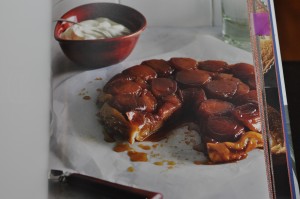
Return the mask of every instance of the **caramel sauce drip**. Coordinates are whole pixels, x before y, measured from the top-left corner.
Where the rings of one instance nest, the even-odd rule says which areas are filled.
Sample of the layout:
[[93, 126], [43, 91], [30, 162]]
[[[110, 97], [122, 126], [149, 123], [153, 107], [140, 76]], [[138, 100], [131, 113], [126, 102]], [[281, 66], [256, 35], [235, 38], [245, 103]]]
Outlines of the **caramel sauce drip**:
[[127, 170], [129, 172], [134, 172], [135, 171], [134, 167], [130, 166], [132, 167], [128, 167]]
[[[117, 143], [113, 149], [116, 152], [123, 152], [128, 151], [127, 153], [130, 158], [131, 161], [136, 162], [147, 162], [148, 160], [147, 153], [139, 152], [135, 151], [128, 143]], [[147, 146], [146, 148], [148, 148]]]
[[154, 158], [156, 158], [160, 156], [160, 154], [159, 153], [155, 153], [151, 152], [150, 156]]
[[148, 161], [147, 154], [147, 153], [132, 151], [128, 151], [128, 153], [127, 153], [130, 158], [131, 161], [136, 162], [146, 162]]
[[144, 150], [150, 150], [151, 148], [151, 146], [140, 144], [137, 146]]
[[166, 163], [167, 163], [168, 166], [175, 166], [176, 164], [176, 162], [168, 160], [164, 160], [162, 161], [155, 162], [152, 164], [159, 166], [165, 165], [163, 164]]
[[162, 161], [158, 161], [160, 162], [155, 162], [152, 164], [159, 166], [161, 166], [165, 163]]
[[128, 143], [117, 143], [113, 149], [115, 152], [120, 152], [129, 151], [133, 150], [129, 145]]
[[194, 164], [197, 165], [202, 165], [203, 164], [202, 161], [194, 161]]
[[92, 98], [89, 96], [84, 96], [83, 99], [86, 100], [90, 100]]
[[197, 160], [193, 162], [195, 163], [193, 164], [198, 165], [209, 165], [214, 164], [212, 162], [208, 161], [201, 161]]
[[166, 161], [167, 163], [167, 165], [172, 166], [176, 165], [176, 162], [172, 161]]

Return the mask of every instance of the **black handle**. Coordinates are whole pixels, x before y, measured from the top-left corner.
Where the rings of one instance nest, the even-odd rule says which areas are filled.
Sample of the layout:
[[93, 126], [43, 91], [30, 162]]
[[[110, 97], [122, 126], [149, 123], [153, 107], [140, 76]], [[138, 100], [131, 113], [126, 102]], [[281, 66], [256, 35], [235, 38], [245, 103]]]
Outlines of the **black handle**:
[[88, 191], [92, 191], [108, 197], [108, 198], [117, 199], [123, 198], [128, 199], [163, 199], [163, 198], [162, 194], [144, 190], [131, 187], [110, 182], [92, 177], [83, 175], [81, 174], [70, 174], [70, 175], [66, 177], [66, 182], [71, 185], [80, 188], [82, 188]]

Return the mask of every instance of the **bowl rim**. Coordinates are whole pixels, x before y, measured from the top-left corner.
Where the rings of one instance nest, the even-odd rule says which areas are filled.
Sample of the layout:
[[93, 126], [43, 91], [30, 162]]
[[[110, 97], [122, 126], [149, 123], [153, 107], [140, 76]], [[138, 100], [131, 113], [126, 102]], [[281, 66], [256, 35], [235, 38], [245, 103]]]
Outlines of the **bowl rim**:
[[143, 22], [141, 27], [136, 31], [127, 35], [110, 38], [98, 39], [91, 39], [77, 40], [63, 39], [60, 37], [58, 35], [56, 31], [57, 27], [61, 22], [57, 21], [54, 27], [54, 38], [59, 42], [94, 42], [105, 41], [105, 42], [129, 38], [132, 37], [139, 35], [144, 31], [147, 25], [147, 21], [144, 15], [140, 12], [133, 8], [122, 4], [116, 3], [103, 2], [99, 2], [97, 3], [91, 3], [80, 5], [69, 10], [63, 14], [63, 15], [59, 18], [64, 19], [64, 16], [68, 14], [70, 12], [81, 7], [94, 5], [97, 4], [115, 5], [128, 8], [134, 11], [139, 14], [142, 18], [142, 20]]

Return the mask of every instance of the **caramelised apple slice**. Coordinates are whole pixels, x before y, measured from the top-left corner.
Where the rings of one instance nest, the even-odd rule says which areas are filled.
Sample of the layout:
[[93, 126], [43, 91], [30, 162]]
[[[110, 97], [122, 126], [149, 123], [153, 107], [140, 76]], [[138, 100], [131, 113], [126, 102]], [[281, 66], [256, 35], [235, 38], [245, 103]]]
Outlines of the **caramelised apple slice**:
[[227, 62], [219, 60], [207, 60], [205, 61], [199, 62], [198, 67], [200, 69], [208, 71], [221, 73], [224, 72], [228, 72], [229, 70], [229, 64], [228, 66]]
[[214, 80], [210, 82], [205, 85], [207, 95], [211, 98], [214, 98], [227, 100], [233, 98], [233, 97], [237, 91], [238, 86], [237, 82], [225, 79], [223, 80]]
[[169, 62], [175, 69], [180, 70], [193, 70], [197, 68], [198, 62], [195, 60], [191, 58], [184, 58], [178, 57], [174, 57], [169, 60]]
[[253, 66], [254, 65], [252, 65], [245, 63], [238, 63], [231, 66], [231, 71], [234, 76], [239, 78], [242, 79], [247, 79], [251, 77], [255, 76], [255, 70]]
[[104, 88], [104, 92], [110, 94], [115, 95], [126, 94], [130, 94], [139, 95], [142, 91], [142, 86], [138, 83], [129, 80], [119, 79], [121, 80], [117, 80], [110, 83], [106, 86]]
[[133, 79], [140, 79], [146, 81], [150, 79], [156, 78], [157, 77], [157, 73], [150, 67], [145, 65], [138, 65], [131, 67], [127, 69], [122, 72], [125, 76], [126, 75], [133, 77]]
[[151, 67], [154, 71], [156, 71], [159, 77], [166, 77], [170, 76], [173, 72], [174, 70], [168, 62], [164, 60], [160, 59], [154, 59], [150, 60], [144, 61], [143, 60], [142, 65], [146, 65]]
[[254, 103], [249, 103], [236, 107], [233, 111], [233, 116], [238, 120], [241, 122], [252, 131], [261, 132], [261, 122], [258, 105]]
[[161, 106], [157, 108], [157, 112], [156, 113], [152, 113], [140, 111], [130, 111], [126, 112], [127, 119], [130, 124], [133, 128], [132, 128], [130, 133], [129, 134], [129, 142], [132, 143], [136, 140], [137, 141], [142, 141], [154, 133], [160, 128], [161, 128], [165, 121], [167, 121], [171, 116], [173, 114], [182, 106], [182, 104], [178, 97], [175, 95], [168, 95], [170, 96], [163, 97], [162, 100], [163, 102]]
[[208, 118], [212, 116], [220, 116], [230, 112], [234, 109], [234, 105], [232, 103], [216, 99], [210, 99], [203, 101], [199, 106], [197, 115], [198, 115], [202, 118]]
[[208, 136], [219, 142], [233, 141], [233, 142], [238, 140], [241, 135], [246, 132], [245, 131], [244, 126], [243, 126], [231, 117], [219, 116], [212, 116], [214, 117], [209, 117], [207, 121], [207, 128], [206, 126]]
[[236, 96], [233, 100], [236, 105], [242, 105], [248, 103], [258, 103], [257, 92], [256, 90], [252, 90], [248, 92], [248, 93]]
[[110, 105], [118, 110], [122, 112], [126, 112], [130, 111], [135, 110], [139, 111], [152, 112], [156, 109], [157, 103], [156, 98], [149, 91], [145, 90], [139, 95], [140, 96], [129, 94], [122, 94], [114, 96], [109, 102]]
[[211, 76], [208, 72], [201, 70], [182, 70], [176, 74], [176, 81], [177, 81], [184, 85], [189, 86], [194, 86], [199, 87], [211, 81], [212, 77]]
[[174, 94], [177, 90], [177, 82], [171, 79], [167, 78], [156, 78], [151, 81], [151, 90], [153, 94], [157, 97], [162, 97]]

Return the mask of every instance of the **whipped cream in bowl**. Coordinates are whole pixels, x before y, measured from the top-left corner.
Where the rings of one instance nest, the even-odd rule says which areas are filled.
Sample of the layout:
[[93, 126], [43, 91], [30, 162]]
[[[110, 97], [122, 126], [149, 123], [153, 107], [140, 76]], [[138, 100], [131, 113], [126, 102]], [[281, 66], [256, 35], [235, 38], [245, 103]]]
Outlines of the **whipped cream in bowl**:
[[121, 4], [100, 2], [81, 5], [70, 10], [61, 16], [54, 27], [54, 38], [59, 44], [65, 56], [77, 65], [85, 69], [92, 69], [105, 67], [119, 63], [128, 57], [134, 49], [139, 38], [143, 31], [145, 30], [147, 23], [146, 19], [143, 14], [132, 8]]
[[123, 25], [116, 22], [108, 18], [103, 17], [99, 17], [99, 18], [87, 20], [75, 24], [66, 29], [60, 36], [62, 39], [71, 40], [87, 40], [102, 39], [113, 38], [127, 35], [131, 34], [131, 32], [128, 28]]

